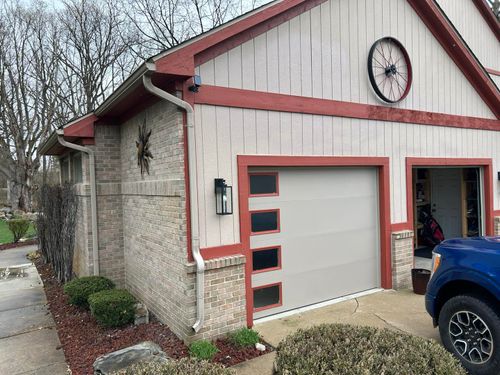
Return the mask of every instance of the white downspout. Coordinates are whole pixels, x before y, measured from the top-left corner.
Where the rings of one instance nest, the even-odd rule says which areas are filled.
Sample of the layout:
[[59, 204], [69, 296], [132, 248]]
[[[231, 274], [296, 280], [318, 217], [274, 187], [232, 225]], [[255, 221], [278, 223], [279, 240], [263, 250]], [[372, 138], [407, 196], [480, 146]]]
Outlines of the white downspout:
[[90, 181], [91, 207], [92, 242], [93, 266], [93, 274], [97, 276], [100, 274], [99, 267], [98, 237], [97, 218], [97, 198], [96, 189], [95, 166], [95, 160], [94, 151], [86, 147], [68, 142], [64, 139], [64, 132], [62, 128], [57, 131], [57, 140], [64, 147], [86, 153], [89, 157]]
[[178, 107], [186, 111], [186, 119], [188, 150], [189, 180], [190, 186], [191, 237], [192, 251], [196, 266], [196, 293], [197, 319], [192, 328], [196, 333], [203, 327], [204, 321], [204, 275], [205, 267], [204, 260], [200, 253], [199, 240], [198, 203], [196, 164], [196, 155], [194, 125], [194, 110], [190, 104], [167, 92], [153, 85], [150, 75], [147, 72], [143, 77], [144, 88], [152, 94], [172, 103]]

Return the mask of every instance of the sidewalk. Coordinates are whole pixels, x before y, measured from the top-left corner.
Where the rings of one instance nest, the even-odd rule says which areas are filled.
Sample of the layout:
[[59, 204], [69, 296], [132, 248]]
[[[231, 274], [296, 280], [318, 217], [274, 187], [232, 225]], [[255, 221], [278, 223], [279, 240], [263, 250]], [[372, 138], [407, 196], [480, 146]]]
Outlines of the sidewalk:
[[[41, 280], [35, 267], [26, 257], [27, 253], [36, 250], [36, 246], [28, 246], [14, 249], [0, 251], [0, 272], [8, 267], [19, 266], [10, 269], [10, 276], [6, 279], [0, 279], [0, 374], [19, 375], [23, 374], [46, 375], [60, 375], [67, 374], [67, 367], [64, 356], [52, 317], [46, 306], [46, 299]], [[18, 272], [22, 273], [25, 277], [18, 277], [12, 274]]]

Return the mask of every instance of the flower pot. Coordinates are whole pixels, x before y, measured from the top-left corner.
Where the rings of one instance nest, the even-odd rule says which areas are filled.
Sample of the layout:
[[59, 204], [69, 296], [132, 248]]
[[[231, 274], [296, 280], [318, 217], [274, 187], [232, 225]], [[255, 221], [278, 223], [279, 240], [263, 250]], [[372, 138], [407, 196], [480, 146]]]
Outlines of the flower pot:
[[414, 293], [421, 295], [424, 295], [426, 292], [427, 285], [429, 281], [431, 273], [429, 270], [425, 269], [413, 269], [411, 270], [412, 274], [412, 282]]

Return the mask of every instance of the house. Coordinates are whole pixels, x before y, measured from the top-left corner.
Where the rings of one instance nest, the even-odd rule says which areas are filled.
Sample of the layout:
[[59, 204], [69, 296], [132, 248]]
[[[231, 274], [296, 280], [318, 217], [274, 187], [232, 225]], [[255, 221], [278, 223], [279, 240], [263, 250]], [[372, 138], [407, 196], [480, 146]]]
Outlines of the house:
[[80, 204], [74, 266], [76, 275], [101, 274], [127, 288], [178, 335], [187, 341], [203, 337], [215, 337], [268, 316], [377, 288], [404, 288], [410, 286], [415, 251], [429, 251], [429, 239], [425, 236], [423, 215], [434, 215], [447, 237], [500, 233], [500, 184], [496, 177], [500, 167], [500, 27], [484, 0], [282, 0], [271, 3], [145, 61], [96, 111], [66, 124], [42, 144], [41, 151], [46, 155], [56, 155], [61, 159], [62, 180], [74, 181]]

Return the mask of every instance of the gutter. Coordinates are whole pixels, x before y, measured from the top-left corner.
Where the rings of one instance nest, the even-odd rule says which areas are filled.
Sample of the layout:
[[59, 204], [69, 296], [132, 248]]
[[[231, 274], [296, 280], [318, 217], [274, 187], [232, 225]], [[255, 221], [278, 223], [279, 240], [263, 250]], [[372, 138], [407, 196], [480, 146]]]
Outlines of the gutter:
[[186, 111], [186, 119], [188, 151], [188, 157], [190, 189], [191, 239], [193, 257], [196, 265], [196, 293], [197, 319], [192, 328], [197, 334], [203, 326], [204, 322], [204, 277], [205, 265], [204, 260], [200, 252], [199, 239], [198, 201], [196, 164], [196, 155], [194, 125], [194, 110], [190, 104], [167, 92], [153, 85], [151, 78], [151, 74], [154, 69], [152, 67], [142, 78], [145, 89], [154, 95], [169, 102]]
[[97, 200], [95, 170], [95, 160], [94, 151], [86, 147], [68, 142], [64, 139], [64, 130], [59, 128], [56, 132], [57, 136], [57, 141], [64, 147], [85, 153], [89, 156], [90, 178], [91, 207], [92, 242], [93, 266], [93, 273], [96, 277], [100, 274], [99, 267], [98, 237], [97, 218]]

